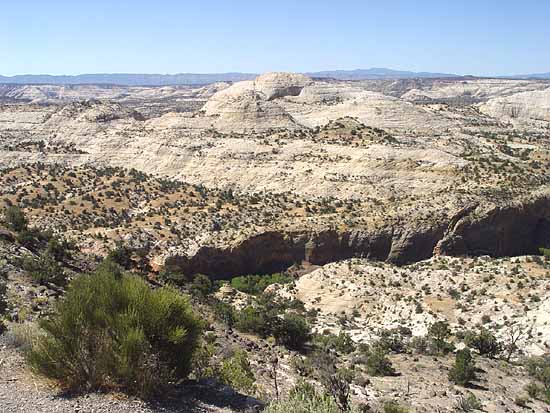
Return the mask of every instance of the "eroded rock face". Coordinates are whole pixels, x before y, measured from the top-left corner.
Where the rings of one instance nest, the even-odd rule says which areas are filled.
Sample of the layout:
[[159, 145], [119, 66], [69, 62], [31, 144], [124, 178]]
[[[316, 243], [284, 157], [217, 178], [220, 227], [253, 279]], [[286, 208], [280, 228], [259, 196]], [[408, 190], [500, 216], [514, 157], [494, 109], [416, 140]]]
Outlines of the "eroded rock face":
[[550, 88], [542, 90], [520, 92], [509, 96], [495, 97], [479, 107], [481, 111], [499, 119], [508, 120], [526, 120], [530, 119], [533, 120], [550, 121]]
[[312, 83], [312, 80], [303, 74], [276, 72], [270, 72], [262, 75], [257, 78], [254, 83], [255, 89], [264, 95], [266, 100], [271, 100], [287, 96], [298, 96], [305, 86]]
[[436, 250], [444, 255], [488, 255], [496, 257], [530, 254], [537, 254], [540, 247], [548, 247], [550, 243], [550, 196], [543, 195], [532, 200], [506, 206], [497, 206], [484, 210], [477, 209], [460, 218], [454, 225], [450, 226], [448, 231], [438, 244]]
[[353, 257], [384, 261], [399, 265], [420, 261], [436, 255], [471, 256], [489, 255], [495, 257], [513, 256], [538, 253], [539, 247], [550, 247], [550, 196], [542, 197], [514, 205], [493, 207], [485, 210], [476, 205], [468, 206], [449, 219], [422, 223], [412, 221], [397, 223], [392, 227], [384, 227], [371, 231], [364, 230], [340, 232], [333, 230], [314, 232], [286, 232], [270, 231], [252, 236], [231, 247], [202, 246], [191, 255], [179, 254], [164, 256], [164, 266], [190, 274], [201, 273], [218, 278], [224, 278], [245, 274], [277, 272], [304, 261], [317, 266]]
[[164, 256], [163, 266], [170, 270], [177, 270], [187, 274], [205, 274], [215, 278], [228, 278], [236, 275], [279, 272], [296, 263], [307, 262], [314, 265], [321, 265], [353, 257], [360, 257], [375, 260], [385, 260], [399, 264], [409, 263], [430, 257], [434, 247], [444, 232], [444, 225], [434, 228], [422, 228], [401, 232], [385, 228], [373, 232], [359, 231], [339, 233], [333, 230], [318, 232], [297, 232], [289, 233], [273, 231], [262, 233], [249, 238], [232, 247], [227, 248], [206, 246], [200, 248], [191, 255], [177, 254]]
[[287, 128], [294, 128], [296, 125], [292, 118], [279, 105], [266, 99], [264, 94], [255, 89], [255, 81], [243, 81], [235, 84], [214, 94], [207, 102], [203, 108], [206, 115], [213, 118], [214, 123], [218, 128], [236, 131], [243, 131], [248, 129]]

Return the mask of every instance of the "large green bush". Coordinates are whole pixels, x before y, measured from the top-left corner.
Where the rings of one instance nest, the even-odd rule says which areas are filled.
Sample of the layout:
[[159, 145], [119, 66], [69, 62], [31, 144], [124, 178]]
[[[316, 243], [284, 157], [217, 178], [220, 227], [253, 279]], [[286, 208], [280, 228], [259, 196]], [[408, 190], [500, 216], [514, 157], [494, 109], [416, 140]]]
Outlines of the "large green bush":
[[349, 335], [345, 332], [342, 329], [337, 336], [334, 334], [325, 332], [322, 334], [316, 334], [314, 338], [314, 342], [316, 346], [327, 351], [332, 349], [344, 354], [349, 354], [355, 350], [355, 345], [353, 341]]
[[147, 283], [139, 277], [123, 274], [116, 264], [106, 260], [95, 273], [77, 278], [69, 286], [64, 300], [58, 303], [53, 316], [40, 322], [42, 333], [27, 355], [29, 363], [35, 371], [60, 382], [65, 388], [74, 390], [119, 389], [144, 397], [160, 392], [171, 382], [186, 377], [191, 368], [191, 360], [201, 335], [202, 324], [193, 312], [187, 298], [172, 288], [151, 289]]

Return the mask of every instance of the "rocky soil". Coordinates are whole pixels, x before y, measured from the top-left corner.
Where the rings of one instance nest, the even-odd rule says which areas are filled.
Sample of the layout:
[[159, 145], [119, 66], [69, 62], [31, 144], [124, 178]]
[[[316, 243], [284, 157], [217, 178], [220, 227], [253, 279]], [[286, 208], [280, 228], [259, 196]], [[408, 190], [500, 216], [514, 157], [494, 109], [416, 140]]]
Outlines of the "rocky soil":
[[156, 413], [160, 412], [173, 413], [214, 413], [251, 412], [257, 411], [254, 400], [238, 394], [228, 387], [203, 384], [193, 384], [182, 387], [181, 391], [170, 399], [159, 402], [146, 403], [138, 399], [129, 398], [122, 394], [107, 394], [95, 393], [83, 395], [64, 394], [52, 384], [29, 372], [21, 355], [10, 342], [9, 332], [0, 338], [0, 405], [4, 412], [24, 412], [49, 413], [53, 412], [112, 413], [116, 412], [129, 413]]

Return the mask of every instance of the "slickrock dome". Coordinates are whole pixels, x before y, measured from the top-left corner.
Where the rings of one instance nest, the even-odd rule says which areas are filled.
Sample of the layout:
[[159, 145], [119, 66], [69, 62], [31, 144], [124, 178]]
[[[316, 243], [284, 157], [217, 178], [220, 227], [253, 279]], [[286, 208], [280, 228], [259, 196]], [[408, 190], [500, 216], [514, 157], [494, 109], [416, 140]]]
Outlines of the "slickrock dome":
[[294, 127], [295, 123], [291, 116], [278, 104], [274, 100], [282, 97], [299, 95], [303, 88], [311, 82], [308, 77], [300, 74], [282, 73], [269, 73], [259, 76], [255, 81], [244, 81], [236, 83], [231, 86], [216, 93], [209, 99], [203, 107], [206, 116], [217, 116], [226, 127], [233, 130], [246, 129], [279, 127]]
[[298, 96], [304, 87], [312, 83], [312, 80], [308, 77], [302, 74], [275, 72], [269, 72], [258, 77], [254, 82], [255, 89], [263, 94], [267, 100], [271, 100], [287, 96]]

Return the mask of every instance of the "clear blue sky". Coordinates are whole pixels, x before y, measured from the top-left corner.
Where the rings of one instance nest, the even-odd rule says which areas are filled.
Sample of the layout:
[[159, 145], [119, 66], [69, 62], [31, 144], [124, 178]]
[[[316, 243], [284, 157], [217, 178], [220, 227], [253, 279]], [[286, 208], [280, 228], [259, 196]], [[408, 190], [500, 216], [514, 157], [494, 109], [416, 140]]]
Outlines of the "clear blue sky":
[[339, 1], [307, 0], [192, 0], [71, 0], [3, 0], [0, 4], [0, 74], [8, 75], [32, 73], [67, 74], [113, 72], [148, 73], [209, 72], [307, 71], [383, 67], [406, 70], [447, 72], [482, 75], [550, 72], [550, 0], [455, 0], [343, 0]]

